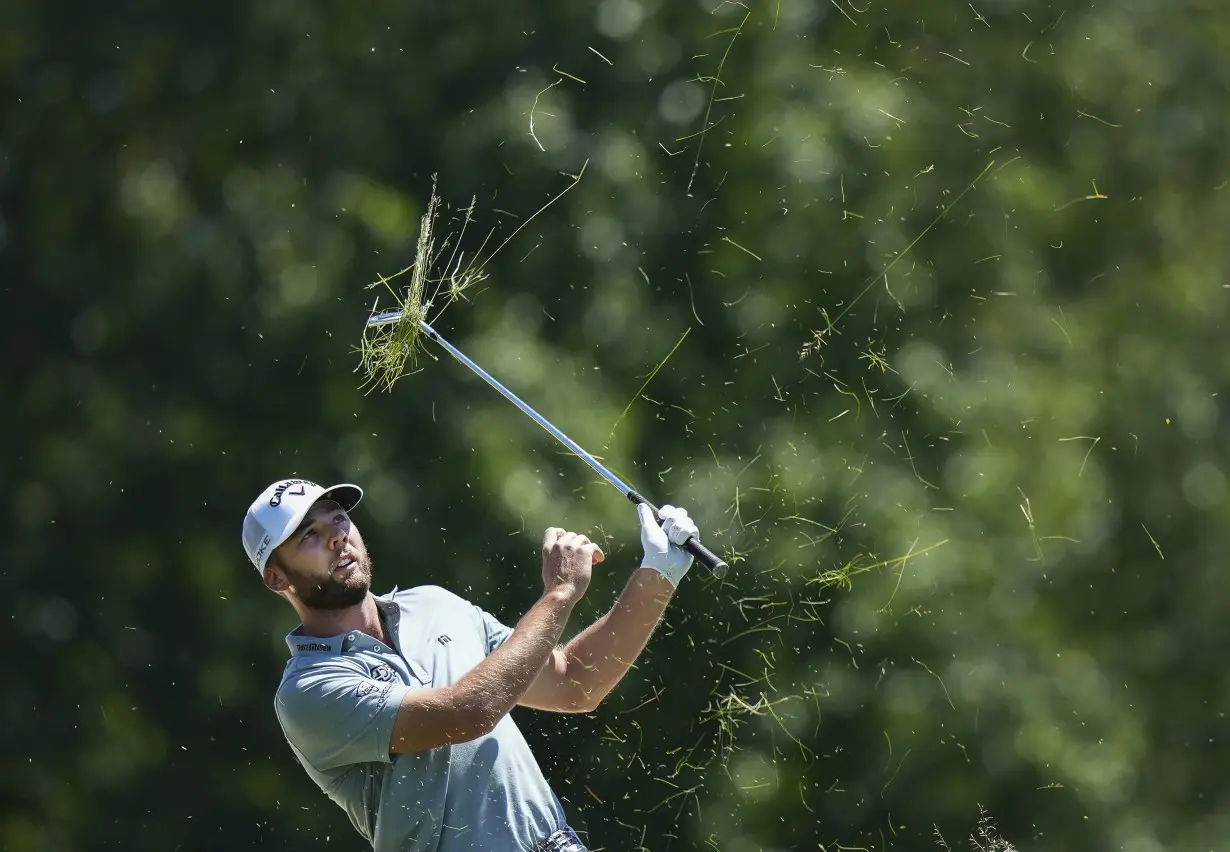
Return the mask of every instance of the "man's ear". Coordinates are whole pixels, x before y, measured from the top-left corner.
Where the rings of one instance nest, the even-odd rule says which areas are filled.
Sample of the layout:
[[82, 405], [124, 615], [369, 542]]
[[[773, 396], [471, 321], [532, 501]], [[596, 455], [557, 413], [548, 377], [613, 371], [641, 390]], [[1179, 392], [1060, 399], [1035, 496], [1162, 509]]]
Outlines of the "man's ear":
[[270, 557], [266, 564], [263, 574], [263, 581], [267, 588], [276, 593], [282, 593], [290, 590], [291, 585], [285, 573], [279, 565], [275, 552]]

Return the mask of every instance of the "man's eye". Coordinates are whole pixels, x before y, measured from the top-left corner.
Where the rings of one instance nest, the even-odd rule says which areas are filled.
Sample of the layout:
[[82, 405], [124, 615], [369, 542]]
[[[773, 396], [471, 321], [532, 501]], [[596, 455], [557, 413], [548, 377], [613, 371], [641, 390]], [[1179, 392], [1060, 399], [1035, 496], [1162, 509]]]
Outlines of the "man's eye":
[[302, 535], [304, 540], [308, 539], [309, 537], [315, 534], [315, 529], [309, 529]]

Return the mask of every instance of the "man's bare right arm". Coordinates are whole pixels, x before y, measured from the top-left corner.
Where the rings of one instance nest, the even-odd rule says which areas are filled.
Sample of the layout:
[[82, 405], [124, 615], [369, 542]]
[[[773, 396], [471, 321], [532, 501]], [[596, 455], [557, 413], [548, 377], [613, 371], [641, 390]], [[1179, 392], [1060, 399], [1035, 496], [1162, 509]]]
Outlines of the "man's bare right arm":
[[511, 711], [532, 683], [559, 641], [575, 602], [562, 592], [548, 592], [522, 618], [508, 640], [452, 686], [412, 690], [405, 695], [392, 731], [391, 750], [396, 755], [475, 739], [490, 732], [504, 715]]
[[604, 559], [600, 549], [586, 538], [554, 527], [546, 531], [543, 543], [543, 566], [544, 594], [519, 621], [510, 638], [452, 686], [410, 690], [404, 695], [392, 732], [390, 752], [400, 754], [473, 740], [492, 731], [502, 718], [515, 707], [537, 677], [560, 640], [571, 612], [588, 587], [592, 563]]

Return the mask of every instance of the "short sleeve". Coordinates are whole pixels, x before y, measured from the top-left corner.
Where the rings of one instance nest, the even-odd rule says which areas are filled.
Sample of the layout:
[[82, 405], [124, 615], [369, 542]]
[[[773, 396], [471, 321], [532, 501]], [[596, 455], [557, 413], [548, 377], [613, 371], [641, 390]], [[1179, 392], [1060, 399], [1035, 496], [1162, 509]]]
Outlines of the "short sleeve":
[[513, 629], [505, 625], [495, 617], [477, 605], [473, 605], [483, 624], [488, 654], [493, 652], [508, 640], [513, 633]]
[[293, 674], [285, 680], [275, 699], [275, 710], [287, 740], [318, 772], [353, 764], [390, 761], [392, 733], [402, 700], [409, 687], [398, 682], [378, 681], [355, 669], [343, 666], [319, 666]]

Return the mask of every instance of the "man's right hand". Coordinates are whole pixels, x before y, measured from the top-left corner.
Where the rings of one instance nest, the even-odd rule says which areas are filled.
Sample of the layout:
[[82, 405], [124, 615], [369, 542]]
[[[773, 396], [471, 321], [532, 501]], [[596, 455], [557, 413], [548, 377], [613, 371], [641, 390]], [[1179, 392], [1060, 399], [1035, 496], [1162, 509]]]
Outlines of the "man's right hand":
[[600, 548], [586, 537], [557, 528], [548, 528], [544, 534], [542, 551], [543, 561], [542, 571], [545, 593], [562, 593], [572, 602], [579, 600], [584, 594], [590, 582], [593, 565], [603, 561], [605, 557]]

